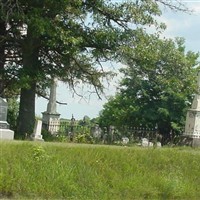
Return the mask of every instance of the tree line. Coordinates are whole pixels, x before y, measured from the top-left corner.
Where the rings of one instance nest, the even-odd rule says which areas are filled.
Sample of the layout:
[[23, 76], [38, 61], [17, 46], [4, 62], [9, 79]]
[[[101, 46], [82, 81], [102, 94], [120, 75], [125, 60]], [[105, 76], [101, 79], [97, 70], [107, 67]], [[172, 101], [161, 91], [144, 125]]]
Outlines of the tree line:
[[[165, 106], [159, 106], [160, 99], [165, 99], [165, 104], [169, 104], [170, 100], [165, 98], [170, 94], [172, 99], [176, 98], [177, 103], [182, 100], [184, 95], [189, 98], [192, 90], [179, 95], [176, 92], [170, 91], [170, 87], [175, 87], [176, 81], [185, 80], [180, 83], [187, 85], [191, 83], [188, 77], [192, 72], [191, 68], [196, 64], [197, 55], [192, 52], [185, 54], [183, 45], [181, 41], [175, 42], [171, 40], [163, 40], [159, 39], [159, 31], [165, 30], [164, 24], [158, 22], [156, 17], [162, 15], [161, 6], [181, 11], [186, 11], [187, 9], [177, 1], [149, 0], [118, 1], [102, 0], [62, 0], [58, 1], [46, 0], [37, 0], [33, 1], [29, 0], [0, 0], [0, 95], [6, 98], [18, 95], [20, 96], [19, 114], [17, 124], [17, 136], [24, 138], [26, 134], [31, 134], [35, 119], [35, 95], [46, 96], [46, 90], [54, 77], [65, 82], [73, 89], [79, 84], [90, 85], [94, 86], [92, 90], [100, 97], [104, 88], [102, 79], [114, 76], [112, 70], [105, 70], [101, 62], [109, 61], [113, 61], [127, 64], [127, 68], [120, 71], [128, 76], [122, 81], [120, 91], [113, 100], [125, 99], [119, 105], [125, 105], [127, 111], [126, 115], [135, 110], [134, 114], [129, 115], [129, 118], [140, 119], [133, 116], [146, 111], [142, 116], [149, 116], [150, 121], [156, 121], [156, 119], [152, 119], [155, 111], [150, 112], [146, 107], [152, 108], [152, 104], [156, 104], [158, 110], [161, 116], [165, 112], [165, 121], [171, 114], [166, 111]], [[146, 33], [146, 27], [153, 27], [157, 30], [155, 35]], [[119, 119], [122, 115], [120, 114], [118, 118], [113, 118], [117, 121], [126, 121], [123, 115], [123, 120]], [[167, 82], [169, 76], [170, 82], [162, 85], [161, 83]], [[162, 94], [168, 87], [168, 93]], [[170, 52], [169, 56], [165, 51]], [[184, 88], [184, 86], [175, 90]], [[138, 104], [145, 107], [138, 106]]]

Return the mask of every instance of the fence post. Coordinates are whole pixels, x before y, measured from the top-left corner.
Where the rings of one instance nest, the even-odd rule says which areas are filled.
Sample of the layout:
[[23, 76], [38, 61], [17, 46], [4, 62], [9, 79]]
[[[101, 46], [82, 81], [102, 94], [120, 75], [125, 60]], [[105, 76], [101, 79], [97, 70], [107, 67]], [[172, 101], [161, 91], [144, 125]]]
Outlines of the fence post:
[[71, 122], [70, 126], [71, 124], [71, 132], [70, 137], [70, 141], [73, 141], [74, 137], [74, 131], [75, 119], [72, 114]]
[[158, 126], [156, 122], [155, 129], [155, 139], [154, 146], [157, 147], [157, 141], [158, 137], [157, 139], [158, 136], [158, 132], [157, 134], [158, 128]]

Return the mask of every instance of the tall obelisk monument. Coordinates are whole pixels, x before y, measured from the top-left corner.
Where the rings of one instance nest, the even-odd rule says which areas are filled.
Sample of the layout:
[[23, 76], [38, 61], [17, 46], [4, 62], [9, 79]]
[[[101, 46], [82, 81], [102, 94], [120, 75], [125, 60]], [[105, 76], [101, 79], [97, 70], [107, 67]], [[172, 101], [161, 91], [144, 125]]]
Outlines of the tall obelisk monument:
[[50, 96], [49, 101], [47, 107], [47, 111], [43, 112], [42, 122], [43, 124], [43, 128], [46, 128], [52, 134], [56, 134], [58, 131], [60, 123], [60, 115], [56, 110], [56, 96], [57, 80], [53, 78], [52, 83], [50, 90]]
[[193, 139], [193, 145], [198, 146], [198, 142], [200, 145], [200, 71], [198, 72], [197, 81], [197, 94], [195, 94], [195, 96], [193, 100], [192, 105], [190, 109], [188, 109], [186, 119], [185, 129], [184, 136], [186, 136]]

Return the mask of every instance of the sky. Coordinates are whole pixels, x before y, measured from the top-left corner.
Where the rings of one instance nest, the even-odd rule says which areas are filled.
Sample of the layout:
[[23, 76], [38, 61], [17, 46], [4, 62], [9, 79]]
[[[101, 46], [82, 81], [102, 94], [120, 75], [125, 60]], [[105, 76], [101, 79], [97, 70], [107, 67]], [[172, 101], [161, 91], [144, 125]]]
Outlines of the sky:
[[[67, 103], [67, 105], [61, 105], [57, 104], [57, 113], [61, 114], [61, 118], [65, 118], [70, 119], [73, 115], [75, 119], [83, 119], [83, 117], [87, 115], [88, 117], [93, 118], [98, 117], [99, 113], [103, 108], [103, 106], [107, 101], [108, 97], [115, 94], [118, 83], [121, 78], [117, 77], [108, 83], [105, 83], [105, 94], [100, 100], [95, 94], [89, 95], [87, 92], [87, 88], [82, 91], [82, 87], [77, 89], [80, 95], [85, 94], [86, 98], [83, 98], [75, 94], [73, 94], [65, 84], [60, 82], [58, 84], [56, 97], [57, 101]], [[159, 19], [167, 25], [167, 29], [164, 31], [163, 36], [169, 38], [181, 37], [185, 38], [185, 45], [187, 51], [200, 52], [200, 0], [183, 0], [182, 2], [188, 7], [193, 10], [193, 14], [187, 14], [187, 13], [171, 11], [168, 9], [163, 10], [163, 14]], [[48, 101], [42, 98], [36, 98], [36, 116], [42, 116], [42, 112], [46, 111]], [[110, 63], [106, 63], [105, 67], [110, 67]], [[121, 64], [118, 64], [115, 68], [119, 68]], [[120, 1], [116, 0], [114, 1]]]

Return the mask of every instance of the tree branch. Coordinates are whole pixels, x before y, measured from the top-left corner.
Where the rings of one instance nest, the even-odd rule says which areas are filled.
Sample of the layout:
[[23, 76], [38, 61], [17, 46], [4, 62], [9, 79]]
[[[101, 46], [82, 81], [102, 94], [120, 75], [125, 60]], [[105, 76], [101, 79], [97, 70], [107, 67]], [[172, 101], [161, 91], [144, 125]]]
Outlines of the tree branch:
[[[49, 100], [49, 97], [46, 96], [41, 93], [37, 92], [37, 95], [43, 97], [45, 99]], [[56, 100], [56, 103], [62, 105], [66, 105], [68, 104], [64, 102], [60, 102]]]

